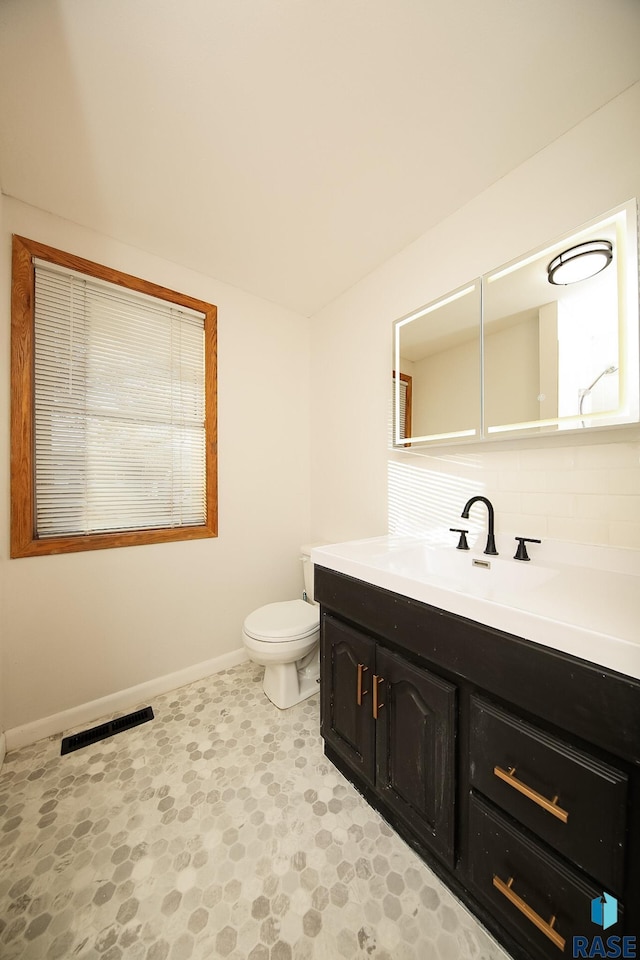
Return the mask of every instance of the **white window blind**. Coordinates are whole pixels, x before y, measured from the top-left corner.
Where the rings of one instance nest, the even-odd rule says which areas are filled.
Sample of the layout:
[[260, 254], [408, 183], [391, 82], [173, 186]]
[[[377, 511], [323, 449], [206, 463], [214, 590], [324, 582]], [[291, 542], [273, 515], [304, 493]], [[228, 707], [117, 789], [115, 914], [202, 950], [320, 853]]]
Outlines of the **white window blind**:
[[396, 395], [396, 377], [394, 373], [392, 380], [393, 387], [392, 394], [392, 424], [393, 422], [392, 434], [395, 438], [396, 424], [399, 428], [398, 438], [393, 442], [399, 442], [405, 439], [406, 435], [407, 397], [407, 384], [405, 380], [400, 379], [397, 381], [398, 385], [399, 409], [399, 417], [396, 421], [395, 411]]
[[407, 387], [406, 381], [400, 379], [399, 384], [399, 404], [400, 408], [399, 415], [399, 422], [400, 430], [398, 439], [405, 439], [406, 435], [406, 419]]
[[36, 536], [43, 537], [200, 525], [206, 522], [205, 397], [204, 314], [35, 259], [35, 494]]

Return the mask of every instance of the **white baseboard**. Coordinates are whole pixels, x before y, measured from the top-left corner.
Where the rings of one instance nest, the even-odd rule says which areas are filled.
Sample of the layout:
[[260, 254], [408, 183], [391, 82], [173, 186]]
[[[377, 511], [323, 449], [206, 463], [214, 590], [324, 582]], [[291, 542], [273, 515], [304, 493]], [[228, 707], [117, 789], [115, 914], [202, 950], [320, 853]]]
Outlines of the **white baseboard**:
[[5, 744], [8, 752], [52, 736], [138, 705], [143, 701], [202, 679], [248, 660], [246, 652], [243, 648], [154, 679], [118, 692], [6, 731], [0, 738], [0, 766], [4, 753]]
[[5, 755], [6, 751], [6, 738], [4, 733], [0, 733], [0, 770], [1, 770]]

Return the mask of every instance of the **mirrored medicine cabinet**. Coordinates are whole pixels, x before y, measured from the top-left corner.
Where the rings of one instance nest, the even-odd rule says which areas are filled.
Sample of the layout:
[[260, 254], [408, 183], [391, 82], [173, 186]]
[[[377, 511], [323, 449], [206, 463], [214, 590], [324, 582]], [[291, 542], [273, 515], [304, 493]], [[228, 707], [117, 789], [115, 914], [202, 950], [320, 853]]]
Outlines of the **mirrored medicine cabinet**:
[[393, 389], [393, 443], [399, 447], [547, 434], [638, 422], [640, 370], [638, 334], [638, 257], [636, 200], [632, 200], [566, 235], [504, 265], [394, 322]]

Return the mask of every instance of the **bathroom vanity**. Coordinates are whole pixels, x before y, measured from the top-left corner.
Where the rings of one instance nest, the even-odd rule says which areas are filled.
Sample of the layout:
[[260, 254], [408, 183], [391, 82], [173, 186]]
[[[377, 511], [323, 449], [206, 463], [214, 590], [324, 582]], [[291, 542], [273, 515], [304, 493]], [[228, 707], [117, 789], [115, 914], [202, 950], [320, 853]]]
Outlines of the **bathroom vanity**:
[[[640, 935], [640, 678], [583, 657], [598, 630], [583, 630], [585, 647], [576, 640], [576, 624], [558, 624], [545, 616], [528, 618], [523, 608], [563, 572], [505, 560], [506, 593], [521, 610], [497, 601], [501, 588], [481, 581], [475, 596], [467, 580], [470, 556], [441, 555], [459, 574], [408, 577], [402, 563], [408, 549], [381, 538], [341, 550], [314, 550], [315, 594], [321, 605], [321, 729], [327, 756], [515, 957], [524, 960], [573, 956], [573, 937]], [[591, 901], [606, 895], [618, 901], [618, 921], [606, 930], [592, 922]], [[631, 656], [634, 670], [638, 651], [626, 647], [607, 649], [600, 658], [619, 665]], [[523, 624], [519, 633], [501, 628], [500, 623]], [[530, 574], [530, 590], [517, 585]], [[386, 585], [406, 584], [402, 592]], [[421, 569], [429, 566], [423, 549]]]

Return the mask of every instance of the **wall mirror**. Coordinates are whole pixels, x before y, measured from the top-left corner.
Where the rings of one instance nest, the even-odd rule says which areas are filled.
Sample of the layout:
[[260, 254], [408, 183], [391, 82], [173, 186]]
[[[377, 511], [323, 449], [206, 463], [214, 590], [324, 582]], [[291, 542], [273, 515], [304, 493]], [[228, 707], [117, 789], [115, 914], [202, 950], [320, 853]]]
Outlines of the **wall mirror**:
[[483, 354], [484, 436], [577, 430], [638, 420], [638, 314], [636, 204], [632, 201], [568, 235], [483, 277]]
[[401, 445], [479, 437], [481, 426], [481, 281], [477, 280], [397, 321], [394, 326], [394, 443]]
[[632, 200], [587, 224], [495, 270], [394, 323], [394, 386], [393, 443], [400, 446], [571, 431], [639, 422], [640, 359], [638, 333], [638, 253], [636, 200]]

